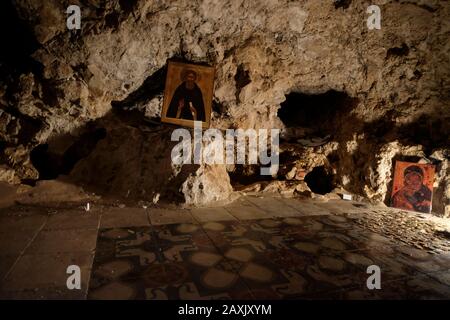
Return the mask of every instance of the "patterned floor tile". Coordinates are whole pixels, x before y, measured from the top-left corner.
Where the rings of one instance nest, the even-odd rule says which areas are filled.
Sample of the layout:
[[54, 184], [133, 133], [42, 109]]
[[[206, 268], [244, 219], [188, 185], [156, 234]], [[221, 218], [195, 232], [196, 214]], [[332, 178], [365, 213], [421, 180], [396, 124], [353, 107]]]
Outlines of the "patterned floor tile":
[[393, 247], [393, 254], [396, 260], [404, 264], [408, 265], [417, 270], [424, 273], [431, 273], [450, 269], [450, 257], [446, 254], [432, 254], [425, 251], [401, 245], [399, 246]]
[[[101, 230], [98, 242], [98, 253], [95, 258], [90, 286], [89, 298], [94, 299], [117, 298], [144, 299], [228, 299], [235, 298], [240, 294], [251, 296], [246, 285], [235, 271], [229, 260], [220, 253], [209, 239], [204, 231], [196, 224], [173, 224], [153, 227], [143, 227]], [[117, 296], [111, 297], [110, 290], [118, 290]]]
[[[382, 279], [389, 281], [396, 280], [408, 277], [414, 276], [418, 276], [422, 274], [415, 268], [410, 264], [406, 263], [398, 258], [396, 251], [392, 248], [386, 247], [381, 248], [373, 248], [363, 251], [363, 254], [366, 259], [373, 261], [373, 264], [379, 266], [381, 271]], [[358, 251], [353, 253], [359, 253]]]
[[[248, 221], [244, 224], [235, 222], [204, 224], [203, 227], [224, 256], [230, 260], [236, 270], [255, 295], [274, 297], [281, 299], [291, 298], [306, 292], [312, 292], [327, 291], [347, 286], [355, 285], [365, 273], [333, 254], [332, 249], [316, 245], [318, 250], [309, 249], [301, 251], [302, 247], [297, 248], [290, 246], [294, 243], [292, 235], [302, 230], [311, 231], [300, 227], [305, 222], [301, 219], [293, 218], [285, 218], [283, 219], [269, 219], [253, 221]], [[316, 226], [316, 230], [313, 234], [317, 233], [318, 226], [309, 221], [308, 225]]]
[[[357, 224], [357, 210], [353, 211], [350, 203], [346, 203], [345, 213], [324, 215], [320, 205], [312, 205], [323, 214], [301, 214], [251, 219], [255, 213], [241, 215], [228, 208], [204, 209], [193, 214], [196, 222], [175, 223], [147, 226], [100, 229], [99, 233], [89, 292], [90, 299], [308, 299], [412, 299], [445, 298], [449, 282], [447, 272], [449, 262], [448, 255], [432, 255], [423, 250], [416, 250], [384, 236], [365, 229]], [[372, 265], [380, 266], [382, 290], [368, 290], [366, 284], [368, 277], [367, 268]], [[257, 208], [253, 201], [248, 207]], [[236, 209], [247, 206], [241, 203]]]

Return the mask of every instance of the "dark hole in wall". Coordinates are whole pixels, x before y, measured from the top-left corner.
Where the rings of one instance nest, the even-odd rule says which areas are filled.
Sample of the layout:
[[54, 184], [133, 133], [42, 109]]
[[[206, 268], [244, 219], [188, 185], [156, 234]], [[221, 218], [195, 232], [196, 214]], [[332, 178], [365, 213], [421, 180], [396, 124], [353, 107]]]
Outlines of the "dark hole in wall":
[[95, 128], [97, 129], [90, 130], [80, 135], [66, 150], [62, 155], [54, 153], [49, 146], [49, 144], [40, 144], [33, 149], [30, 154], [30, 161], [39, 173], [39, 180], [48, 180], [57, 178], [61, 174], [68, 175], [79, 160], [88, 156], [93, 150], [98, 142], [106, 137], [106, 129], [102, 128]]
[[236, 74], [234, 78], [236, 86], [236, 100], [239, 104], [240, 99], [239, 98], [240, 93], [243, 88], [251, 82], [250, 76], [249, 75], [249, 71], [244, 69], [244, 65], [240, 64], [237, 69], [237, 70]]
[[120, 14], [121, 13], [113, 11], [115, 12], [109, 13], [109, 14], [105, 16], [105, 27], [108, 28], [115, 29], [118, 27], [120, 20]]
[[341, 8], [346, 9], [350, 6], [351, 2], [351, 0], [333, 0], [335, 9]]
[[312, 192], [323, 195], [331, 192], [334, 188], [333, 179], [333, 175], [323, 166], [316, 167], [305, 176], [304, 180]]
[[59, 174], [61, 166], [61, 161], [60, 157], [50, 152], [49, 151], [49, 144], [40, 144], [33, 149], [30, 153], [30, 158], [31, 162], [36, 169], [39, 173], [39, 179], [44, 180], [55, 179]]
[[321, 94], [309, 94], [293, 92], [286, 96], [286, 100], [282, 103], [278, 112], [279, 117], [286, 127], [302, 127], [306, 128], [313, 134], [323, 136], [329, 134], [333, 134], [338, 124], [336, 118], [342, 113], [348, 114], [351, 109], [355, 106], [358, 100], [349, 96], [347, 93], [331, 90]]
[[407, 56], [409, 53], [409, 48], [405, 43], [401, 43], [403, 44], [399, 47], [397, 47], [389, 48], [387, 51], [387, 58], [394, 56]]
[[136, 5], [138, 1], [139, 0], [119, 0], [119, 4], [122, 10], [127, 14], [131, 13]]
[[260, 165], [239, 165], [241, 164], [235, 166], [235, 169], [231, 172], [229, 172], [230, 180], [231, 184], [235, 189], [239, 189], [239, 187], [244, 186], [250, 185], [254, 183], [266, 181], [271, 181], [273, 177], [269, 176], [260, 174]]
[[219, 100], [215, 99], [214, 99], [212, 103], [212, 111], [216, 113], [220, 116], [221, 115], [223, 115], [227, 113], [227, 109]]
[[276, 176], [273, 177], [269, 175], [261, 175], [261, 167], [267, 167], [270, 165], [241, 165], [237, 164], [232, 172], [229, 172], [230, 180], [232, 185], [235, 189], [239, 189], [240, 186], [247, 186], [259, 182], [265, 182], [269, 183], [275, 179], [281, 181], [287, 180], [285, 176], [292, 168], [292, 163], [298, 159], [298, 154], [292, 151], [283, 151], [279, 153], [279, 168]]

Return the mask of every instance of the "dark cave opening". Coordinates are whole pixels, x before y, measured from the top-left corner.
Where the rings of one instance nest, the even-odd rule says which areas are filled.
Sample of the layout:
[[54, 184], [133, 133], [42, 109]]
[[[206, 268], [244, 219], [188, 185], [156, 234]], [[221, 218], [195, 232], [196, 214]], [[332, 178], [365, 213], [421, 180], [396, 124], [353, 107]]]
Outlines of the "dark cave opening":
[[293, 92], [286, 95], [286, 100], [280, 106], [278, 112], [278, 116], [286, 127], [304, 127], [309, 135], [325, 136], [334, 132], [337, 124], [336, 119], [340, 113], [348, 114], [354, 107], [358, 100], [349, 96], [347, 93], [333, 90], [320, 94], [310, 94]]
[[234, 189], [240, 189], [241, 187], [250, 185], [258, 182], [271, 181], [274, 179], [270, 176], [262, 175], [260, 173], [260, 165], [243, 165], [239, 164], [235, 166], [234, 170], [228, 173], [230, 178], [230, 182]]
[[236, 101], [240, 103], [240, 100], [239, 96], [242, 89], [251, 82], [248, 69], [247, 71], [242, 64], [240, 64], [237, 69], [237, 70], [236, 74], [234, 78], [236, 86]]
[[316, 167], [310, 172], [305, 176], [304, 180], [312, 192], [319, 194], [324, 195], [330, 192], [334, 189], [333, 176], [323, 165]]
[[54, 152], [48, 143], [38, 145], [30, 152], [30, 161], [39, 173], [39, 180], [50, 180], [55, 179], [61, 174], [66, 175], [70, 173], [78, 161], [88, 156], [94, 149], [98, 142], [106, 137], [106, 129], [102, 128], [97, 128], [83, 133], [66, 149], [62, 155]]
[[[286, 128], [295, 130], [287, 135], [281, 136], [282, 142], [294, 143], [298, 146], [311, 142], [309, 146], [318, 146], [329, 141], [329, 138], [339, 132], [343, 121], [347, 121], [351, 111], [357, 106], [358, 99], [351, 97], [347, 93], [333, 90], [330, 90], [323, 93], [317, 94], [310, 94], [295, 92], [290, 93], [286, 96], [286, 100], [281, 105], [277, 115], [286, 127]], [[259, 175], [259, 167], [255, 166], [236, 166], [232, 172], [229, 172], [231, 183], [234, 187], [246, 186], [256, 183], [268, 183], [274, 180], [286, 180], [286, 175], [292, 168], [292, 164], [299, 157], [298, 153], [286, 151], [280, 153], [280, 165], [277, 177], [263, 176]], [[323, 194], [331, 192], [334, 188], [334, 179], [332, 174], [324, 167], [317, 167], [305, 177], [305, 181], [314, 193]], [[304, 141], [299, 143], [301, 137]]]
[[346, 9], [350, 6], [351, 2], [351, 0], [334, 0], [334, 5], [335, 9], [337, 9], [341, 8], [345, 10]]
[[60, 165], [59, 157], [49, 152], [49, 144], [40, 144], [35, 147], [30, 153], [30, 159], [32, 164], [39, 173], [39, 180], [46, 180], [55, 179], [59, 175], [59, 171]]

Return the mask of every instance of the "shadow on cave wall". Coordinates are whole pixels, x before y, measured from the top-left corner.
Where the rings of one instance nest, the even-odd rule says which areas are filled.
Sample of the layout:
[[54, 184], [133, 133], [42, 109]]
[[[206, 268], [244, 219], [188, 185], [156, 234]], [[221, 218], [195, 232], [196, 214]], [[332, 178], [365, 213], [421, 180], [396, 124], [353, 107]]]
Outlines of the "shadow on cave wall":
[[[112, 110], [101, 118], [97, 119], [86, 124], [77, 131], [82, 133], [76, 136], [64, 135], [54, 137], [46, 143], [38, 145], [31, 151], [30, 158], [33, 165], [39, 173], [39, 180], [49, 180], [57, 178], [60, 175], [68, 175], [79, 160], [87, 157], [95, 148], [99, 141], [106, 138], [107, 132], [104, 126], [105, 122], [114, 122], [119, 121], [124, 124], [134, 127], [145, 126], [153, 126], [156, 124], [146, 121], [143, 113], [135, 107], [139, 104], [145, 103], [163, 92], [167, 68], [167, 64], [147, 78], [139, 88], [129, 94], [123, 101], [111, 101]], [[68, 140], [72, 140], [68, 148], [62, 153], [53, 150], [52, 145], [58, 145], [60, 140]]]
[[[31, 160], [33, 165], [39, 172], [39, 180], [51, 180], [59, 178], [65, 181], [82, 187], [85, 191], [101, 195], [106, 198], [122, 199], [122, 201], [136, 201], [141, 200], [152, 201], [154, 194], [159, 193], [161, 201], [169, 201], [175, 203], [180, 203], [185, 199], [178, 189], [191, 173], [197, 171], [198, 165], [184, 165], [178, 175], [174, 177], [171, 168], [170, 150], [177, 142], [171, 142], [172, 125], [150, 123], [145, 120], [144, 114], [136, 110], [127, 111], [120, 109], [113, 109], [103, 117], [91, 122], [78, 131], [83, 132], [75, 137], [62, 136], [53, 138], [46, 143], [36, 146], [31, 153]], [[59, 152], [58, 141], [71, 138], [63, 152]], [[163, 146], [167, 146], [164, 151], [155, 151], [155, 141]], [[133, 150], [133, 155], [128, 154], [126, 150]], [[127, 194], [126, 189], [132, 191]], [[27, 181], [31, 184], [36, 182]]]
[[[416, 122], [401, 126], [395, 126], [392, 115], [372, 122], [365, 122], [353, 116], [352, 111], [358, 104], [358, 100], [343, 92], [330, 91], [315, 95], [300, 93], [290, 93], [277, 114], [287, 127], [304, 127], [309, 135], [332, 135], [334, 139], [345, 141], [350, 139], [354, 132], [365, 132], [366, 148], [358, 148], [351, 162], [342, 160], [349, 155], [342, 151], [333, 153], [327, 157], [332, 167], [338, 167], [343, 163], [353, 165], [347, 170], [353, 174], [353, 181], [351, 192], [362, 195], [367, 179], [365, 169], [383, 144], [397, 140], [404, 144], [423, 144], [426, 153], [439, 146], [445, 146], [448, 137], [441, 136], [446, 129], [446, 119], [419, 118]], [[146, 79], [140, 88], [131, 93], [123, 101], [112, 101], [112, 111], [102, 118], [87, 124], [73, 140], [63, 153], [52, 152], [52, 142], [37, 146], [31, 153], [31, 161], [38, 171], [40, 179], [54, 179], [59, 175], [68, 175], [77, 163], [91, 154], [99, 142], [108, 136], [108, 125], [119, 123], [124, 126], [133, 127], [143, 131], [162, 132], [176, 126], [158, 123], [160, 119], [146, 120], [143, 113], [133, 106], [142, 104], [163, 93], [165, 76], [167, 71], [166, 65]], [[335, 178], [328, 167], [318, 166], [305, 176], [305, 181], [312, 191], [319, 194], [325, 194], [333, 190], [336, 185]], [[229, 173], [232, 186], [243, 186], [258, 182], [266, 182], [274, 179], [269, 176], [260, 176], [258, 166], [247, 166], [237, 165], [234, 171]], [[280, 155], [280, 168], [295, 160], [283, 151]], [[181, 200], [179, 192], [174, 188], [169, 191], [169, 198]], [[190, 174], [188, 169], [181, 173], [179, 183]], [[276, 180], [286, 180], [284, 174], [280, 171]], [[393, 159], [414, 161], [419, 160], [400, 157]], [[94, 184], [91, 190], [98, 192]], [[91, 187], [84, 185], [87, 191]], [[390, 188], [386, 196], [389, 198]]]
[[[66, 134], [49, 139], [46, 143], [38, 145], [32, 150], [30, 158], [33, 165], [39, 172], [39, 180], [50, 180], [60, 177], [82, 187], [87, 191], [106, 196], [113, 196], [124, 197], [123, 190], [115, 190], [113, 183], [120, 183], [115, 176], [115, 172], [124, 175], [122, 168], [131, 165], [137, 169], [126, 176], [123, 184], [145, 192], [138, 195], [136, 191], [129, 199], [141, 200], [145, 199], [151, 201], [152, 193], [160, 193], [162, 202], [167, 199], [175, 203], [183, 202], [184, 198], [178, 189], [191, 173], [197, 171], [198, 165], [184, 165], [174, 178], [171, 166], [170, 151], [177, 142], [171, 142], [171, 130], [178, 127], [173, 125], [160, 123], [158, 119], [147, 119], [143, 111], [135, 106], [142, 104], [163, 93], [167, 66], [165, 66], [148, 77], [138, 89], [130, 93], [123, 101], [113, 101], [111, 110], [104, 116], [88, 123], [77, 129], [78, 134], [74, 136]], [[127, 148], [121, 149], [121, 145], [129, 147], [137, 154], [143, 156], [139, 158], [133, 158], [133, 164], [121, 160], [127, 158], [128, 154], [119, 153], [126, 152]], [[154, 154], [160, 143], [165, 148], [161, 154]], [[152, 185], [148, 177], [152, 175], [156, 179]], [[156, 162], [160, 167], [152, 168], [152, 161]], [[155, 190], [159, 182], [161, 190]], [[36, 181], [25, 181], [30, 185]], [[82, 163], [81, 169], [77, 166]]]
[[[73, 137], [73, 143], [61, 154], [52, 151], [49, 147], [49, 143], [40, 144], [33, 149], [30, 154], [30, 159], [34, 167], [39, 173], [39, 180], [50, 180], [55, 179], [60, 175], [68, 175], [79, 160], [88, 156], [94, 149], [98, 142], [106, 137], [106, 128], [98, 127], [93, 123], [89, 123], [82, 129], [83, 133], [77, 137]], [[60, 139], [66, 139], [68, 136], [61, 136]], [[53, 143], [60, 138], [56, 137], [53, 139]]]
[[333, 135], [339, 131], [340, 121], [344, 116], [349, 116], [351, 111], [355, 108], [359, 101], [355, 98], [349, 96], [348, 93], [332, 90], [326, 92], [317, 94], [307, 94], [299, 92], [293, 92], [286, 95], [286, 99], [280, 106], [278, 112], [278, 116], [283, 123], [287, 128], [294, 127], [305, 128], [305, 134], [311, 136], [320, 136]]
[[[354, 117], [351, 112], [358, 103], [357, 99], [344, 92], [331, 90], [321, 94], [310, 94], [295, 92], [288, 94], [278, 113], [281, 120], [287, 127], [304, 127], [307, 136], [315, 136], [330, 135], [341, 140], [350, 139], [353, 132], [366, 132], [367, 142], [373, 147], [358, 151], [359, 161], [371, 158], [368, 152], [378, 153], [379, 144], [398, 140], [403, 144], [422, 144], [426, 154], [430, 154], [433, 149], [449, 145], [448, 118], [431, 119], [425, 116], [408, 125], [396, 126], [393, 120], [394, 115], [368, 123]], [[144, 115], [133, 108], [163, 92], [167, 67], [164, 66], [145, 80], [141, 86], [124, 100], [112, 102], [113, 110], [110, 114], [85, 126], [78, 137], [73, 137], [69, 147], [62, 153], [52, 151], [52, 142], [36, 146], [31, 155], [31, 161], [38, 171], [40, 179], [53, 179], [60, 175], [69, 174], [78, 161], [89, 156], [99, 142], [107, 137], [108, 131], [102, 124], [112, 118], [120, 119], [125, 125], [151, 127], [157, 125], [144, 120]], [[31, 58], [30, 54], [40, 47], [28, 26], [18, 18], [14, 8], [9, 1], [3, 1], [0, 13], [0, 38], [7, 50], [0, 50], [0, 73], [9, 75], [27, 72], [33, 72], [41, 81], [44, 93], [43, 100], [50, 106], [55, 104], [55, 96], [61, 93], [52, 91], [52, 84], [44, 81], [41, 76], [42, 66]], [[248, 184], [269, 179], [259, 175], [259, 168], [237, 166], [235, 171], [230, 173], [231, 183]], [[39, 131], [41, 123], [18, 113], [13, 110], [7, 110], [7, 112], [21, 119], [22, 128], [19, 137], [19, 143], [27, 141]], [[239, 64], [235, 79], [238, 99], [240, 89], [250, 82], [249, 71]], [[407, 55], [409, 48], [403, 44], [398, 48], [390, 48], [387, 53], [388, 57]], [[122, 10], [131, 15], [137, 0], [120, 0], [119, 4]], [[106, 25], [114, 29], [118, 24], [118, 14], [110, 13], [105, 20]], [[336, 8], [348, 9], [352, 2], [348, 0], [335, 0], [334, 4]], [[339, 166], [340, 158], [346, 154], [332, 154], [330, 161]], [[220, 102], [215, 101], [212, 108], [217, 112], [223, 111]], [[188, 62], [181, 51], [180, 55], [170, 60]], [[281, 156], [281, 165], [287, 161]], [[364, 176], [360, 176], [359, 181], [363, 182]], [[0, 148], [6, 147], [0, 141]], [[311, 172], [310, 178], [316, 176]], [[284, 179], [281, 175], [277, 179]], [[15, 33], [9, 32], [12, 28]], [[319, 174], [318, 179], [323, 179]], [[317, 187], [322, 190], [327, 188]], [[311, 184], [315, 180], [311, 178]], [[356, 190], [359, 194], [362, 190]], [[321, 171], [317, 168], [316, 173]]]

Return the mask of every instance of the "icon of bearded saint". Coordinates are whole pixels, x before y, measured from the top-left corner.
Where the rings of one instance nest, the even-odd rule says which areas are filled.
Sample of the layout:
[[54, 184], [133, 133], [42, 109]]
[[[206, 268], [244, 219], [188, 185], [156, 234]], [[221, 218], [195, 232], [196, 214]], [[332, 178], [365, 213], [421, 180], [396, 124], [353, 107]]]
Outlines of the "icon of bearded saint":
[[404, 186], [393, 195], [392, 203], [394, 207], [409, 210], [426, 213], [431, 212], [431, 203], [432, 191], [426, 186], [423, 183], [424, 174], [422, 169], [418, 166], [413, 165], [408, 167], [404, 170]]
[[187, 69], [182, 70], [180, 75], [183, 82], [177, 87], [171, 100], [166, 117], [206, 122], [205, 112], [202, 93], [195, 81], [199, 78], [195, 70]]

